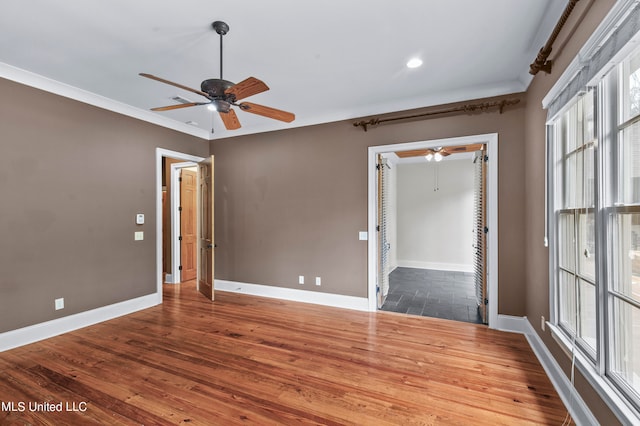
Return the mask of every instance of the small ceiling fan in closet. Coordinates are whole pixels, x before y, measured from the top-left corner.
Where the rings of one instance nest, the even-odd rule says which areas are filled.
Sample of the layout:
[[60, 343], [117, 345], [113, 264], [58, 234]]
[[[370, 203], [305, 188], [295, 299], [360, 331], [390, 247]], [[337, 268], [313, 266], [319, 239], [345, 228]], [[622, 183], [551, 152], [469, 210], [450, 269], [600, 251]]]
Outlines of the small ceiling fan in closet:
[[406, 158], [422, 156], [426, 158], [428, 162], [432, 160], [440, 161], [445, 157], [453, 154], [466, 153], [483, 150], [483, 144], [470, 144], [472, 145], [448, 146], [407, 151], [402, 151], [396, 152], [396, 155], [401, 158]]
[[296, 118], [293, 113], [250, 102], [238, 102], [241, 100], [269, 90], [268, 86], [262, 81], [254, 77], [250, 77], [236, 84], [223, 79], [223, 36], [229, 32], [229, 27], [225, 22], [216, 21], [211, 24], [216, 33], [220, 35], [220, 78], [207, 79], [202, 82], [199, 90], [146, 73], [139, 73], [140, 76], [161, 82], [200, 95], [208, 100], [200, 102], [186, 102], [173, 105], [151, 108], [152, 111], [165, 111], [197, 106], [207, 105], [210, 110], [217, 111], [227, 130], [235, 130], [241, 127], [238, 117], [232, 107], [236, 107], [243, 111], [273, 119], [291, 123]]

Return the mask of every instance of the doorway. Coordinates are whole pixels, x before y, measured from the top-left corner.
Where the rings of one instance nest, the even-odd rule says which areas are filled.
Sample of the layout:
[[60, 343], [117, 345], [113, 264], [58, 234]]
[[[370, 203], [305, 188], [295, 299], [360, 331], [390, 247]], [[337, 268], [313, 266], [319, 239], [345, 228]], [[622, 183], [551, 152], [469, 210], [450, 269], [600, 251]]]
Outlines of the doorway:
[[185, 162], [170, 158], [166, 158], [163, 162], [165, 175], [163, 187], [163, 266], [165, 278], [164, 283], [177, 284], [196, 278], [196, 216], [197, 162]]
[[[165, 280], [165, 270], [173, 272], [174, 267], [165, 265], [165, 260], [171, 259], [169, 263], [175, 263], [176, 256], [173, 254], [166, 255], [166, 251], [175, 253], [176, 249], [175, 244], [169, 244], [169, 247], [163, 243], [165, 234], [171, 235], [172, 223], [179, 223], [179, 218], [176, 216], [177, 208], [168, 208], [169, 213], [165, 216], [168, 222], [164, 222], [163, 206], [170, 202], [170, 197], [165, 192], [167, 189], [167, 181], [171, 179], [171, 169], [167, 174], [166, 164], [178, 163], [195, 164], [204, 160], [205, 158], [160, 148], [156, 148], [156, 255], [157, 303], [162, 303], [162, 291]], [[174, 277], [169, 277], [173, 283]]]
[[424, 150], [385, 153], [387, 161], [380, 174], [384, 183], [379, 210], [385, 212], [379, 217], [380, 229], [377, 236], [380, 244], [383, 240], [386, 249], [383, 253], [385, 269], [379, 268], [380, 280], [383, 284], [379, 293], [384, 302], [377, 304], [381, 310], [421, 316], [427, 316], [473, 323], [484, 323], [485, 318], [479, 308], [476, 286], [474, 271], [475, 257], [484, 254], [474, 248], [476, 181], [477, 160], [483, 156], [484, 145], [476, 144], [442, 149], [437, 161], [430, 157], [425, 158]]
[[[466, 303], [470, 308], [466, 322], [486, 322], [491, 327], [497, 320], [497, 262], [497, 256], [488, 256], [497, 252], [497, 161], [490, 163], [489, 158], [497, 159], [497, 134], [491, 134], [375, 147], [369, 148], [369, 300], [370, 310], [390, 308], [403, 297], [403, 306], [394, 306], [399, 309], [407, 308], [408, 313], [445, 318], [453, 313], [453, 298], [460, 297], [455, 307], [458, 320], [465, 320]], [[396, 212], [385, 211], [385, 203], [396, 202], [398, 195], [388, 190], [389, 181], [398, 180], [397, 169], [389, 159], [403, 156], [409, 160], [403, 177], [416, 174], [418, 193], [427, 194], [431, 191], [434, 195], [428, 200], [416, 200], [416, 196], [409, 191], [401, 195], [405, 201], [409, 200], [412, 208], [401, 217], [395, 218]], [[438, 253], [429, 257], [414, 256], [412, 261], [396, 262], [398, 250], [407, 251], [413, 244], [413, 249], [425, 253], [430, 250]], [[460, 180], [463, 173], [466, 177], [467, 183], [457, 183], [458, 187], [465, 185], [465, 200], [457, 200], [455, 191], [447, 188], [446, 179]], [[425, 290], [420, 288], [427, 279], [438, 284], [431, 289], [431, 304], [425, 307]], [[449, 241], [457, 235], [469, 249], [461, 249]], [[483, 321], [478, 319], [478, 301], [486, 302]], [[474, 182], [481, 182], [488, 191], [480, 193], [474, 186]], [[449, 306], [445, 309], [434, 304], [438, 300], [448, 301]], [[398, 243], [401, 234], [405, 236], [404, 245]], [[460, 161], [440, 161], [446, 159], [457, 157]], [[467, 216], [462, 216], [459, 211], [463, 206]], [[475, 222], [479, 214], [481, 218], [482, 226]], [[406, 286], [398, 293], [398, 283]], [[412, 306], [411, 299], [415, 296], [416, 305]], [[389, 173], [392, 167], [396, 168], [395, 173]], [[402, 226], [409, 229], [398, 232]], [[474, 176], [479, 171], [485, 175]], [[480, 195], [481, 203], [476, 202]], [[451, 252], [447, 258], [446, 250]]]

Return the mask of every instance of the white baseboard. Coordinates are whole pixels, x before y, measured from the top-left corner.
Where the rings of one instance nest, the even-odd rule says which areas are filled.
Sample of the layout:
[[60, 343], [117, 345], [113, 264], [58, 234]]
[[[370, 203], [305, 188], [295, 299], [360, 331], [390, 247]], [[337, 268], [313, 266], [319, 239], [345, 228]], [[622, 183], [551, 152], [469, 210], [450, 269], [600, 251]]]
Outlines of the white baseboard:
[[334, 307], [363, 311], [369, 311], [369, 303], [367, 298], [341, 295], [311, 291], [263, 285], [245, 283], [222, 280], [215, 280], [214, 286], [216, 290], [226, 291], [246, 294], [264, 297], [274, 298], [299, 302], [317, 304]]
[[529, 331], [528, 324], [528, 320], [524, 317], [513, 316], [509, 315], [505, 315], [499, 314], [497, 323], [495, 327], [491, 327], [498, 330], [517, 333], [521, 334], [525, 334]]
[[572, 386], [570, 381], [526, 317], [519, 317], [504, 315], [498, 315], [498, 326], [496, 329], [524, 334], [530, 346], [535, 354], [573, 419], [577, 425], [592, 425], [599, 424], [584, 401]]
[[398, 260], [397, 265], [399, 267], [403, 267], [423, 269], [440, 270], [444, 271], [467, 272], [473, 273], [473, 265], [460, 264], [452, 263], [448, 263], [428, 262], [408, 260]]
[[0, 352], [52, 337], [98, 323], [135, 312], [144, 309], [160, 304], [162, 300], [162, 296], [156, 293], [80, 313], [6, 332], [0, 334]]

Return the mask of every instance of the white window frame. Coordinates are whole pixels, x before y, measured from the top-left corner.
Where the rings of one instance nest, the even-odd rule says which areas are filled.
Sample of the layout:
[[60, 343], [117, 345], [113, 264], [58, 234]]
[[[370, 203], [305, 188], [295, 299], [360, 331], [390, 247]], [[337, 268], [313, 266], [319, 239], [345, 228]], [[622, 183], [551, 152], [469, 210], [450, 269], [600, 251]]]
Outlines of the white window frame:
[[[545, 242], [549, 247], [550, 312], [551, 316], [549, 326], [553, 337], [572, 360], [572, 362], [622, 422], [631, 424], [640, 422], [640, 400], [629, 396], [619, 382], [615, 383], [607, 373], [610, 332], [608, 307], [609, 289], [607, 284], [609, 279], [608, 260], [605, 226], [608, 222], [600, 194], [604, 194], [605, 183], [611, 187], [613, 183], [607, 182], [605, 172], [611, 170], [613, 162], [607, 163], [605, 152], [617, 143], [617, 93], [612, 99], [611, 95], [617, 72], [611, 73], [640, 43], [640, 33], [636, 26], [631, 28], [627, 25], [624, 31], [632, 31], [625, 46], [617, 49], [604, 61], [600, 49], [609, 39], [620, 35], [614, 32], [624, 20], [632, 14], [638, 19], [638, 0], [620, 0], [600, 26], [543, 101], [543, 107], [556, 111], [547, 123], [551, 124], [576, 100], [577, 86], [584, 90], [590, 87], [596, 88], [596, 126], [598, 149], [603, 152], [597, 156], [596, 178], [597, 182], [596, 225], [596, 244], [600, 249], [597, 255], [596, 280], [597, 314], [596, 331], [597, 341], [595, 354], [584, 351], [567, 331], [559, 326], [558, 297], [558, 225], [555, 214], [558, 209], [554, 192], [558, 181], [553, 127], [549, 125], [547, 133], [547, 216]], [[559, 111], [558, 102], [565, 104]]]

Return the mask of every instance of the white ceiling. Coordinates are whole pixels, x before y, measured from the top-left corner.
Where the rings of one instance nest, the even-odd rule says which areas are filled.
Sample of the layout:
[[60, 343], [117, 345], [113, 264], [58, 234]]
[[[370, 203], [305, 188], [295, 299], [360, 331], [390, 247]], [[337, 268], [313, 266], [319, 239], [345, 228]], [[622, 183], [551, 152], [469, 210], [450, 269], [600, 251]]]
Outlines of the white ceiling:
[[[567, 0], [326, 0], [320, 1], [280, 0], [184, 0], [179, 2], [156, 0], [3, 0], [0, 11], [0, 76], [208, 139], [212, 139], [329, 122], [446, 103], [524, 91], [531, 80], [528, 67], [548, 37], [566, 5]], [[199, 90], [202, 79], [219, 78], [219, 37], [210, 26], [216, 20], [226, 21], [231, 29], [224, 39], [224, 78], [237, 83], [250, 76], [263, 80], [271, 89], [245, 100], [296, 113], [294, 123], [284, 123], [237, 110], [242, 129], [227, 132], [219, 118], [202, 106], [164, 112], [150, 112], [148, 108], [173, 104], [175, 96], [203, 102], [199, 95], [138, 76], [143, 71]], [[404, 65], [412, 57], [421, 57], [425, 64], [415, 70]], [[184, 123], [193, 120], [197, 126]]]

